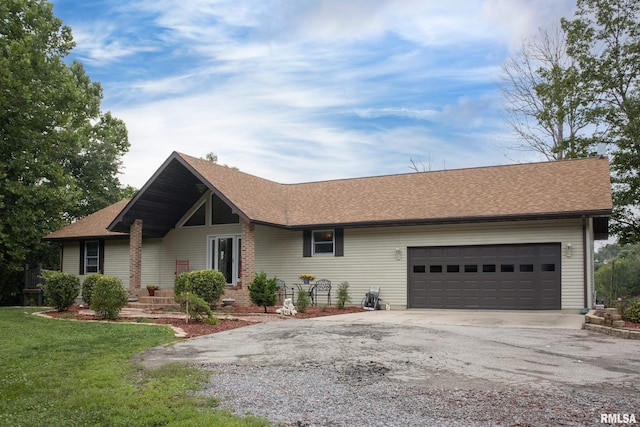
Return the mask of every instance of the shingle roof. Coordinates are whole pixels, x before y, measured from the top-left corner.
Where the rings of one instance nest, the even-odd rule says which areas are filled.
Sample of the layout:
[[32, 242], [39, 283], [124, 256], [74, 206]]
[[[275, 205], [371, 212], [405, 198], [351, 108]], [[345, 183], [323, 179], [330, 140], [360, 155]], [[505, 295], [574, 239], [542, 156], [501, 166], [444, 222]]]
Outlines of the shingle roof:
[[[167, 169], [175, 167], [176, 161], [229, 204], [234, 211], [249, 221], [289, 228], [299, 228], [330, 225], [359, 226], [394, 224], [458, 222], [610, 215], [612, 206], [609, 165], [607, 160], [595, 157], [561, 161], [403, 174], [291, 184], [281, 184], [180, 153], [173, 153], [165, 163]], [[138, 195], [128, 204], [123, 201], [49, 235], [46, 239], [75, 238], [89, 236], [117, 236], [123, 234], [105, 231], [111, 221], [111, 229], [125, 230], [126, 212], [149, 212], [148, 206], [135, 207], [145, 199]], [[155, 180], [165, 179], [162, 167], [140, 192], [150, 189]]]
[[470, 219], [549, 216], [608, 215], [612, 207], [609, 166], [607, 160], [594, 157], [583, 159], [404, 174], [293, 184], [280, 184], [245, 174], [198, 159], [179, 154], [224, 194], [241, 211], [251, 220], [291, 227], [337, 224], [371, 224], [376, 223], [431, 222]]
[[128, 234], [108, 231], [107, 227], [116, 216], [125, 206], [130, 199], [124, 199], [77, 221], [47, 235], [44, 239], [51, 240], [64, 240], [85, 238], [110, 237], [128, 237]]

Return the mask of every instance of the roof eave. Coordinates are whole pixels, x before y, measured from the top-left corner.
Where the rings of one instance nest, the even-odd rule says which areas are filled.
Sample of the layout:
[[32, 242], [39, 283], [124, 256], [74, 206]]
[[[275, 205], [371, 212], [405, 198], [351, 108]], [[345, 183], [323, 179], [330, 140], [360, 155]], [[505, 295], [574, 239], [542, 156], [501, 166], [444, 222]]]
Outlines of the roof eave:
[[566, 219], [571, 219], [589, 217], [609, 217], [611, 214], [611, 209], [603, 209], [601, 210], [539, 213], [511, 215], [489, 216], [448, 217], [444, 218], [420, 218], [396, 220], [367, 221], [355, 222], [304, 224], [286, 226], [278, 225], [271, 225], [276, 227], [297, 230], [315, 228], [314, 229], [339, 227], [348, 228], [383, 227], [401, 226], [422, 225], [435, 225], [496, 222]]
[[45, 241], [56, 242], [81, 241], [90, 240], [121, 240], [129, 238], [129, 234], [123, 233], [118, 234], [100, 235], [75, 236], [59, 237], [44, 237], [41, 239]]

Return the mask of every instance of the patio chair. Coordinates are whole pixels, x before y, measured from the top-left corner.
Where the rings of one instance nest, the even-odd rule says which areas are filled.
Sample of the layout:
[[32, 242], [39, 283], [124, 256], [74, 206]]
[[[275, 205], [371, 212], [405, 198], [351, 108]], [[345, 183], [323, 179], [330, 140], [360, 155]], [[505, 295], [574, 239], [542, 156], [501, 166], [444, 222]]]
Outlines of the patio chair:
[[318, 301], [318, 294], [327, 294], [327, 304], [331, 306], [331, 281], [326, 279], [318, 279], [309, 291], [312, 302], [313, 305], [317, 305]]
[[175, 275], [177, 276], [178, 275], [185, 272], [189, 272], [190, 270], [189, 264], [189, 260], [180, 260], [176, 259]]

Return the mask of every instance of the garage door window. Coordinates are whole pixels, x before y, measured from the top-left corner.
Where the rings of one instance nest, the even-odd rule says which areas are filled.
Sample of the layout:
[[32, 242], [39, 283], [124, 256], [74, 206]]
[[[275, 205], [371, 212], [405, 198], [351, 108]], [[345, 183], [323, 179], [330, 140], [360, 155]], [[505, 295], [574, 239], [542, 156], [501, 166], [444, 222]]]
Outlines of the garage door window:
[[532, 272], [534, 271], [534, 267], [533, 264], [520, 264], [519, 269], [520, 272]]
[[464, 268], [464, 272], [467, 273], [477, 273], [478, 271], [478, 266], [476, 265], [465, 265]]
[[459, 273], [460, 271], [460, 266], [458, 265], [447, 265], [447, 273]]
[[430, 273], [441, 273], [443, 272], [443, 268], [442, 265], [430, 265]]
[[484, 265], [483, 266], [483, 270], [481, 270], [485, 273], [495, 273], [496, 271], [496, 265], [494, 264], [486, 264]]

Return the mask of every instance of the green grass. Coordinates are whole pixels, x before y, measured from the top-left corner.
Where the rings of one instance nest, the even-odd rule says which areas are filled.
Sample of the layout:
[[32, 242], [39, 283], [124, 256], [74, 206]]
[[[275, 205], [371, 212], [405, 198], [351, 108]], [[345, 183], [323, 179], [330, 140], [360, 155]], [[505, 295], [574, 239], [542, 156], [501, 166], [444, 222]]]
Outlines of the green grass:
[[32, 309], [2, 307], [0, 313], [0, 426], [204, 426], [266, 426], [268, 422], [254, 418], [237, 418], [224, 411], [218, 410], [214, 399], [194, 395], [208, 379], [208, 374], [181, 364], [171, 364], [156, 370], [146, 370], [132, 361], [134, 355], [148, 348], [174, 341], [172, 331], [167, 327], [79, 322], [45, 319], [28, 314]]

